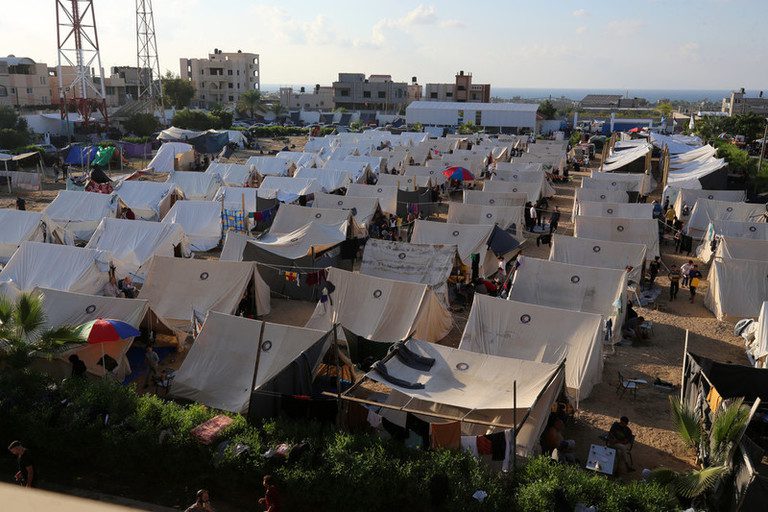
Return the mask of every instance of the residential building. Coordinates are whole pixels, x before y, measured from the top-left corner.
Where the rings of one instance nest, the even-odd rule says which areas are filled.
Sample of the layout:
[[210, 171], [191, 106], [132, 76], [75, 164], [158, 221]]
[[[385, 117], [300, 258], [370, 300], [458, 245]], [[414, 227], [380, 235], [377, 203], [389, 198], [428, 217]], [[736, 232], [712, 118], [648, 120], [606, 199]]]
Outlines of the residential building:
[[48, 84], [48, 69], [46, 63], [37, 63], [30, 58], [10, 56], [0, 58], [0, 105], [13, 106], [52, 105], [50, 90]]
[[405, 82], [393, 82], [390, 75], [370, 75], [367, 79], [364, 73], [339, 73], [337, 81], [333, 82], [335, 108], [344, 108], [351, 111], [355, 110], [368, 111], [398, 112], [408, 104], [408, 90], [409, 84]]
[[[124, 105], [127, 101], [126, 84], [125, 80], [117, 75], [105, 78], [105, 98], [107, 107], [116, 107]], [[61, 66], [61, 72], [65, 89], [64, 93], [67, 99], [74, 99], [80, 97], [80, 91], [78, 87], [70, 87], [77, 75], [76, 67], [72, 66]], [[59, 103], [59, 81], [58, 77], [59, 69], [56, 67], [50, 67], [47, 73], [49, 92], [55, 103]], [[90, 69], [90, 76], [96, 90], [100, 90], [100, 85], [101, 77], [96, 75], [94, 69]], [[88, 98], [94, 98], [96, 94], [89, 90], [87, 93]]]
[[417, 77], [412, 77], [411, 82], [407, 87], [407, 93], [408, 103], [415, 101], [420, 101], [422, 98], [422, 88], [420, 84], [418, 84]]
[[203, 108], [207, 108], [214, 105], [226, 105], [233, 106], [237, 103], [241, 94], [249, 90], [260, 90], [259, 54], [245, 53], [239, 50], [235, 53], [229, 53], [216, 49], [207, 59], [187, 58], [180, 58], [180, 76], [190, 81], [195, 89], [195, 95], [192, 100], [194, 105]]
[[610, 110], [633, 109], [641, 109], [648, 106], [648, 101], [643, 98], [626, 98], [619, 94], [588, 94], [579, 103], [580, 108], [590, 110]]
[[138, 98], [139, 90], [143, 77], [145, 85], [155, 79], [152, 68], [146, 68], [140, 69], [134, 66], [116, 66], [111, 68], [111, 78], [120, 78], [125, 82], [126, 94], [128, 100], [134, 100]]
[[759, 115], [764, 116], [768, 115], [768, 98], [763, 98], [763, 93], [761, 90], [757, 97], [747, 97], [744, 87], [737, 91], [732, 91], [729, 99], [723, 97], [721, 111], [726, 113], [730, 116], [741, 114], [753, 113]]
[[318, 84], [308, 93], [303, 86], [297, 91], [290, 87], [283, 87], [279, 88], [280, 102], [285, 109], [293, 111], [299, 110], [312, 111], [330, 111], [334, 109], [334, 89], [330, 86], [321, 86]]
[[455, 76], [455, 83], [438, 83], [426, 84], [425, 89], [424, 100], [429, 101], [452, 102], [469, 102], [486, 103], [490, 102], [491, 94], [491, 88], [490, 84], [474, 84], [472, 81], [472, 74], [459, 71]]
[[534, 133], [536, 126], [538, 105], [534, 103], [489, 103], [469, 102], [463, 103], [452, 101], [447, 102], [425, 101], [417, 101], [410, 104], [406, 109], [406, 120], [408, 124], [420, 123], [424, 126], [431, 127], [455, 128], [462, 124], [470, 122], [491, 132], [512, 133]]

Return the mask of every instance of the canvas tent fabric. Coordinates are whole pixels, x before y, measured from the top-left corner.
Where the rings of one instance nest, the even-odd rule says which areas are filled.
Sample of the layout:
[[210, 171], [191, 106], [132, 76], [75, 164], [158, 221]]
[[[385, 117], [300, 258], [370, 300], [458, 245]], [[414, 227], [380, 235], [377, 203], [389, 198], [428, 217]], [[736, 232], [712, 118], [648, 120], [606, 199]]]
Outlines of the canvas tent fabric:
[[447, 179], [439, 169], [422, 166], [406, 165], [403, 174], [405, 176], [429, 178], [433, 185], [441, 185], [447, 181]]
[[668, 136], [657, 132], [651, 132], [650, 137], [653, 145], [660, 148], [667, 146], [671, 154], [684, 154], [688, 152], [695, 151], [701, 144], [700, 140], [689, 138], [684, 138], [679, 135]]
[[479, 254], [481, 269], [485, 274], [494, 272], [498, 267], [495, 256], [488, 249], [488, 243], [494, 228], [494, 224], [479, 224], [475, 225], [437, 222], [420, 220], [416, 219], [410, 241], [416, 244], [441, 245], [453, 245], [457, 246], [458, 255], [463, 263], [470, 265], [472, 254]]
[[296, 166], [291, 160], [274, 157], [260, 156], [252, 156], [247, 160], [245, 165], [250, 166], [258, 174], [262, 176], [290, 176], [295, 171]]
[[397, 214], [397, 205], [398, 191], [397, 187], [391, 186], [366, 185], [362, 184], [352, 184], [347, 187], [346, 195], [350, 197], [372, 197], [378, 200], [380, 208], [385, 212], [392, 214]]
[[[310, 395], [312, 378], [330, 344], [330, 339], [327, 332], [248, 319], [215, 312], [210, 312], [200, 333], [176, 374], [171, 392], [173, 396], [198, 402], [213, 408], [236, 413], [249, 413], [264, 417], [273, 416], [277, 411], [274, 403], [275, 395]], [[252, 397], [259, 398], [260, 391], [272, 398], [263, 403], [254, 403], [255, 410], [248, 411]], [[263, 324], [264, 331], [261, 343], [259, 336]]]
[[96, 228], [104, 217], [116, 217], [122, 203], [117, 195], [102, 194], [93, 192], [60, 190], [53, 201], [45, 208], [44, 213], [63, 229], [70, 233], [76, 242], [88, 242]]
[[225, 236], [222, 250], [220, 256], [220, 261], [243, 261], [243, 254], [248, 243], [249, 237], [243, 233], [232, 231], [227, 231]]
[[593, 386], [601, 381], [603, 365], [602, 348], [602, 319], [600, 315], [549, 307], [476, 294], [458, 349], [485, 354], [553, 364], [558, 364], [566, 360], [565, 380], [569, 394], [578, 401], [588, 397]]
[[622, 270], [581, 266], [526, 257], [512, 279], [512, 287], [508, 296], [509, 300], [513, 300], [552, 307], [598, 314], [602, 315], [605, 321], [612, 319], [613, 327], [613, 339], [617, 341], [621, 339], [621, 329], [626, 311], [626, 301], [627, 273]]
[[651, 144], [644, 144], [644, 145], [615, 152], [607, 158], [601, 167], [601, 172], [625, 172], [631, 167], [635, 167], [643, 171], [650, 171], [645, 165], [650, 165], [650, 161], [646, 160], [651, 150]]
[[336, 323], [356, 335], [371, 341], [390, 343], [405, 340], [412, 335], [433, 342], [441, 341], [452, 329], [452, 319], [450, 314], [432, 289], [424, 284], [386, 279], [330, 268], [326, 279], [336, 287], [328, 301], [318, 303], [305, 327], [329, 331]]
[[316, 193], [312, 207], [316, 208], [327, 209], [338, 208], [351, 211], [357, 223], [362, 226], [368, 226], [379, 209], [378, 199], [374, 197], [361, 197], [343, 196], [331, 194]]
[[764, 261], [768, 261], [768, 241], [764, 240], [757, 240], [742, 238], [721, 237], [718, 241], [715, 256], [716, 258], [727, 259], [740, 259]]
[[578, 204], [578, 214], [583, 216], [596, 217], [633, 218], [642, 219], [653, 219], [653, 205], [649, 203], [625, 203], [593, 202], [583, 201]]
[[754, 366], [758, 368], [768, 368], [768, 301], [764, 301], [761, 306], [760, 313], [756, 320], [757, 324], [754, 340], [747, 345], [747, 352], [754, 362]]
[[161, 223], [145, 221], [105, 218], [98, 226], [86, 248], [109, 252], [116, 268], [116, 274], [119, 280], [129, 275], [139, 283], [143, 281], [147, 271], [146, 267], [153, 256], [173, 256], [177, 249], [183, 257], [191, 257], [189, 242], [182, 227], [177, 224]]
[[278, 202], [276, 197], [270, 198], [259, 197], [259, 189], [248, 187], [234, 187], [224, 186], [219, 189], [214, 197], [214, 201], [222, 204], [224, 209], [231, 210], [243, 210], [243, 206], [246, 213], [262, 212], [266, 210], [274, 208]]
[[[426, 414], [446, 414], [468, 420], [482, 421], [513, 426], [515, 413], [519, 423], [523, 424], [516, 437], [517, 455], [528, 456], [538, 451], [539, 439], [549, 415], [549, 409], [563, 385], [564, 373], [562, 366], [471, 352], [447, 347], [413, 339], [406, 342], [406, 348], [418, 355], [434, 359], [436, 363], [427, 371], [417, 370], [403, 363], [396, 357], [392, 356], [383, 363], [389, 375], [410, 383], [424, 384], [422, 389], [412, 389], [392, 384], [375, 369], [365, 374], [368, 378], [385, 385], [404, 398], [403, 403], [409, 403], [408, 408]], [[475, 434], [485, 434], [489, 427], [482, 426], [471, 431]], [[512, 392], [516, 382], [516, 404]]]
[[[546, 178], [546, 174], [542, 171], [515, 171], [513, 172], [498, 172], [490, 181], [497, 182], [501, 181], [507, 183], [523, 184], [532, 183], [536, 184], [539, 188], [539, 197], [553, 197], [556, 193], [555, 189]], [[503, 191], [508, 190], [508, 188], [503, 188], [498, 191]], [[490, 187], [499, 183], [492, 183]], [[508, 187], [508, 185], [504, 185], [501, 187]]]
[[215, 174], [209, 174], [198, 172], [183, 172], [179, 171], [170, 173], [166, 182], [175, 184], [183, 193], [185, 198], [189, 200], [211, 200], [214, 196], [221, 185], [221, 177]]
[[656, 219], [633, 219], [602, 217], [590, 217], [579, 215], [575, 217], [574, 228], [574, 236], [592, 239], [627, 243], [644, 244], [647, 248], [647, 255], [649, 259], [660, 255], [658, 230], [659, 225]]
[[355, 181], [351, 172], [341, 170], [306, 168], [301, 168], [295, 172], [295, 178], [311, 179], [316, 181], [320, 186], [323, 191], [329, 193], [346, 187]]
[[488, 191], [496, 193], [526, 194], [527, 201], [536, 202], [541, 196], [542, 187], [541, 183], [525, 183], [511, 182], [496, 180], [484, 182], [483, 191]]
[[712, 247], [712, 240], [722, 237], [728, 237], [733, 239], [768, 240], [768, 223], [735, 222], [733, 221], [714, 221], [709, 224], [703, 240], [696, 252], [697, 256], [704, 261], [708, 261], [713, 254]]
[[335, 228], [345, 236], [352, 235], [356, 236], [364, 234], [364, 230], [358, 225], [348, 210], [315, 208], [284, 204], [279, 208], [269, 232], [273, 234], [286, 233], [291, 233], [312, 222]]
[[183, 259], [157, 256], [152, 259], [139, 298], [148, 301], [153, 311], [171, 327], [191, 333], [193, 318], [203, 319], [210, 310], [228, 314], [234, 314], [250, 283], [254, 282], [256, 308], [258, 315], [267, 315], [270, 311], [270, 290], [260, 277], [253, 263], [194, 259]]
[[687, 216], [682, 215], [684, 205], [687, 205], [689, 209], [692, 209], [698, 199], [706, 199], [730, 202], [739, 202], [743, 201], [745, 195], [743, 190], [705, 190], [681, 188], [666, 186], [663, 196], [665, 198], [670, 197], [677, 216], [682, 219], [687, 221]]
[[646, 258], [647, 247], [643, 244], [625, 243], [576, 237], [554, 234], [550, 251], [549, 260], [558, 262], [591, 267], [604, 268], [627, 271], [628, 280], [639, 284], [642, 276], [643, 264]]
[[509, 207], [520, 206], [524, 206], [528, 199], [527, 194], [520, 192], [516, 193], [508, 192], [500, 192], [481, 190], [468, 190], [464, 189], [462, 198], [464, 204], [471, 204]]
[[511, 230], [515, 235], [519, 234], [521, 239], [524, 225], [524, 217], [523, 206], [513, 206], [513, 207], [472, 204], [466, 204], [454, 202], [450, 202], [447, 217], [447, 223], [468, 224], [495, 224], [504, 230]]
[[575, 190], [571, 216], [572, 220], [579, 212], [578, 207], [581, 202], [597, 202], [620, 203], [629, 203], [629, 197], [626, 191], [618, 190], [608, 190], [581, 188], [573, 189]]
[[401, 190], [417, 190], [418, 188], [431, 187], [432, 183], [431, 178], [427, 176], [405, 176], [397, 174], [378, 174], [376, 185], [381, 186], [394, 186]]
[[721, 201], [699, 198], [692, 210], [686, 228], [687, 233], [691, 236], [698, 238], [702, 237], [710, 222], [715, 221], [760, 222], [766, 222], [766, 214], [768, 210], [764, 204], [757, 204], [738, 202], [731, 202]]
[[530, 172], [543, 171], [543, 163], [534, 163], [530, 162], [524, 163], [520, 162], [496, 161], [493, 166], [497, 173], [507, 173]]
[[174, 196], [183, 198], [183, 193], [174, 183], [160, 183], [145, 181], [124, 181], [114, 190], [120, 199], [132, 210], [138, 219], [153, 221], [159, 221], [171, 208]]
[[714, 188], [726, 186], [728, 181], [727, 175], [728, 167], [728, 162], [722, 158], [710, 157], [700, 161], [695, 160], [677, 167], [671, 164], [667, 177], [667, 183], [671, 186], [676, 186], [693, 189], [704, 188]]
[[368, 175], [371, 171], [370, 165], [366, 162], [353, 161], [340, 159], [334, 159], [326, 161], [322, 168], [327, 168], [339, 171], [347, 171], [352, 173], [355, 182], [361, 181], [362, 178]]
[[768, 295], [768, 261], [714, 258], [711, 265], [707, 280], [709, 285], [705, 296], [704, 303], [709, 310], [713, 312], [719, 320], [749, 318], [758, 316], [762, 303]]
[[261, 249], [290, 260], [296, 260], [313, 254], [318, 254], [336, 246], [346, 239], [346, 234], [341, 232], [338, 227], [315, 222], [310, 222], [291, 232], [281, 233], [267, 233], [256, 239], [248, 242]]
[[191, 251], [208, 251], [217, 247], [221, 241], [222, 235], [221, 204], [214, 201], [185, 201], [177, 201], [161, 222], [180, 225], [188, 238]]
[[30, 292], [38, 287], [89, 294], [100, 294], [104, 286], [108, 281], [108, 273], [111, 262], [111, 255], [105, 251], [71, 246], [33, 242], [23, 242], [0, 273], [0, 294], [12, 298], [19, 292]]
[[165, 142], [158, 150], [156, 154], [148, 165], [148, 169], [152, 169], [156, 172], [165, 172], [169, 173], [175, 171], [175, 162], [177, 155], [186, 160], [194, 160], [194, 149], [190, 144], [178, 142]]
[[259, 189], [259, 197], [268, 198], [276, 197], [280, 202], [289, 203], [297, 201], [300, 197], [323, 191], [321, 186], [315, 179], [294, 178], [275, 176], [267, 176], [261, 183]]
[[23, 211], [8, 209], [0, 209], [0, 263], [6, 264], [20, 244], [25, 241], [44, 242], [53, 241], [54, 231], [61, 237], [65, 236], [45, 214], [39, 212]]
[[603, 173], [592, 171], [591, 177], [582, 179], [582, 188], [593, 188], [605, 190], [613, 190], [632, 191], [637, 192], [642, 195], [647, 195], [651, 193], [655, 187], [655, 183], [649, 174], [642, 174]]
[[316, 167], [321, 163], [321, 160], [317, 154], [310, 152], [303, 152], [281, 151], [275, 155], [277, 158], [291, 161], [298, 169]]
[[223, 184], [230, 187], [243, 187], [252, 183], [254, 171], [251, 170], [250, 166], [242, 164], [228, 163], [212, 162], [204, 173], [209, 174], [216, 174], [220, 176]]

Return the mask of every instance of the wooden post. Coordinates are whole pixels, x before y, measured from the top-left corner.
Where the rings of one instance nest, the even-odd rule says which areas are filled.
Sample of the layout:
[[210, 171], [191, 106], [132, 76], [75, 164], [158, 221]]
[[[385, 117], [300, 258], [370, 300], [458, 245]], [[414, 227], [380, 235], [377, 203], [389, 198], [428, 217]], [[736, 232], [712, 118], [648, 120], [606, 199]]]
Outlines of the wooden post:
[[256, 359], [254, 367], [252, 382], [250, 389], [249, 403], [248, 418], [252, 417], [252, 412], [251, 406], [255, 389], [257, 378], [260, 359], [260, 355], [262, 350], [262, 345], [266, 322], [262, 320], [260, 328], [257, 349]]
[[689, 331], [690, 330], [686, 329], [684, 349], [681, 380], [680, 398], [681, 402], [684, 400], [684, 393], [685, 373], [686, 369], [687, 357], [689, 338]]
[[241, 204], [244, 217], [243, 220], [243, 224], [246, 235], [247, 234], [249, 233], [248, 224], [248, 217], [245, 208], [245, 202], [244, 193], [241, 193]]
[[517, 420], [517, 384], [516, 379], [513, 383], [513, 421], [514, 425], [513, 434], [512, 449], [510, 456], [512, 459], [512, 463], [513, 473], [517, 472], [516, 471], [516, 444], [518, 427]]

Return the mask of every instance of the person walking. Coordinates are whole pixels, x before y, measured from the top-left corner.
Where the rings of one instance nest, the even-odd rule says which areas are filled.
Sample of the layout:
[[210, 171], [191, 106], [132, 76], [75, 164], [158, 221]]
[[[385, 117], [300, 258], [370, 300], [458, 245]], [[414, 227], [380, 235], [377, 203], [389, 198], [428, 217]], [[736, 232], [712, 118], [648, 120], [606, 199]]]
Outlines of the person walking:
[[672, 232], [674, 222], [676, 218], [676, 213], [673, 207], [666, 208], [666, 210], [664, 215], [668, 232]]
[[8, 450], [16, 457], [18, 470], [15, 476], [15, 480], [20, 486], [31, 488], [36, 486], [37, 478], [35, 465], [29, 450], [23, 446], [21, 442], [17, 440], [8, 445]]
[[684, 287], [688, 286], [689, 278], [689, 274], [692, 269], [694, 264], [692, 260], [689, 260], [681, 266], [680, 270], [682, 277], [682, 286]]
[[555, 211], [551, 214], [549, 222], [549, 233], [551, 234], [555, 232], [558, 226], [560, 215], [559, 207], [555, 205]]
[[670, 270], [668, 275], [670, 282], [670, 301], [674, 301], [678, 293], [679, 289], [679, 285], [681, 277], [681, 274], [676, 265], [671, 265]]
[[698, 269], [698, 265], [694, 264], [692, 268], [689, 273], [689, 281], [690, 301], [693, 305], [695, 299], [696, 289], [698, 288], [702, 274]]
[[158, 354], [154, 351], [151, 345], [147, 345], [145, 355], [145, 360], [147, 364], [147, 372], [145, 377], [144, 388], [147, 388], [154, 378], [158, 377], [159, 371], [159, 362], [160, 362]]
[[534, 231], [536, 226], [538, 223], [538, 213], [536, 208], [536, 204], [532, 204], [529, 210], [530, 224], [530, 228], [528, 229], [532, 232]]
[[649, 277], [648, 290], [654, 287], [656, 277], [657, 277], [661, 267], [661, 261], [659, 256], [656, 256], [653, 261], [649, 265]]

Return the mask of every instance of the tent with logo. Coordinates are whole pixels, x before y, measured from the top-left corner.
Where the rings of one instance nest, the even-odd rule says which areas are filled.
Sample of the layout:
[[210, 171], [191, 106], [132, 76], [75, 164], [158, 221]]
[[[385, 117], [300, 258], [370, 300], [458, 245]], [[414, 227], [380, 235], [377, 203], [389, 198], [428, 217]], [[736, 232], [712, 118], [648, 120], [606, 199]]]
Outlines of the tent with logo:
[[137, 219], [160, 221], [170, 209], [175, 201], [184, 198], [183, 192], [173, 183], [161, 183], [146, 181], [124, 181], [116, 187], [115, 192], [119, 197], [134, 213]]
[[755, 204], [751, 203], [722, 201], [698, 198], [692, 210], [685, 231], [694, 238], [702, 238], [711, 221], [727, 221], [765, 223], [768, 210], [765, 204]]
[[357, 337], [378, 343], [393, 343], [407, 339], [412, 336], [432, 342], [438, 342], [451, 331], [453, 323], [451, 314], [432, 288], [425, 284], [387, 279], [331, 268], [328, 272], [327, 281], [333, 284], [334, 288], [327, 299], [318, 303], [305, 327], [322, 330], [330, 330], [334, 324], [340, 324], [343, 328], [353, 356], [358, 360], [361, 353]]
[[209, 311], [215, 311], [228, 314], [235, 314], [244, 297], [248, 299], [249, 306], [260, 316], [268, 314], [270, 310], [270, 289], [260, 277], [253, 263], [195, 259], [183, 259], [160, 256], [156, 256], [150, 262], [145, 280], [138, 297], [148, 301], [153, 312], [169, 326], [179, 331], [194, 332], [194, 321], [202, 322]]
[[255, 171], [254, 172], [249, 165], [232, 163], [211, 162], [208, 168], [205, 172], [207, 174], [215, 174], [219, 175], [224, 186], [233, 187], [243, 187], [253, 185]]
[[616, 242], [553, 234], [549, 260], [576, 265], [627, 271], [628, 280], [640, 284], [646, 257], [647, 247], [643, 244]]
[[704, 303], [716, 316], [719, 320], [757, 317], [763, 302], [768, 296], [768, 241], [741, 239], [724, 237], [719, 240], [707, 279], [709, 284]]
[[403, 176], [414, 177], [429, 178], [433, 185], [441, 185], [447, 181], [447, 178], [442, 174], [441, 170], [431, 167], [412, 165], [407, 165], [404, 169]]
[[346, 196], [351, 197], [372, 197], [377, 199], [380, 207], [385, 213], [396, 214], [398, 205], [398, 188], [394, 186], [385, 186], [358, 184], [350, 184], [347, 189]]
[[45, 213], [22, 210], [0, 209], [0, 264], [6, 264], [22, 242], [27, 241], [55, 243], [64, 243], [67, 238], [63, 230], [48, 218]]
[[768, 223], [739, 222], [731, 221], [712, 221], [709, 225], [703, 240], [696, 251], [697, 256], [703, 261], [708, 262], [712, 256], [717, 246], [717, 241], [722, 237], [727, 237], [732, 239], [758, 240], [763, 241], [768, 240]]
[[505, 192], [470, 190], [463, 190], [463, 204], [470, 204], [511, 207], [518, 206], [524, 206], [528, 199], [527, 194], [520, 192], [515, 193], [511, 192]]
[[105, 218], [98, 226], [86, 248], [109, 252], [112, 257], [118, 280], [130, 275], [136, 282], [143, 282], [147, 271], [147, 267], [153, 256], [173, 256], [190, 257], [191, 253], [188, 239], [182, 227], [177, 224], [163, 223], [135, 220]]
[[369, 164], [364, 161], [357, 161], [338, 159], [333, 159], [326, 161], [322, 168], [331, 169], [337, 171], [346, 171], [352, 173], [354, 182], [359, 182], [364, 180], [372, 171]]
[[[699, 199], [706, 199], [730, 202], [738, 202], [743, 201], [745, 194], [743, 190], [712, 190], [690, 189], [667, 186], [662, 197], [670, 199], [678, 218], [687, 221], [691, 210]], [[683, 215], [683, 208], [685, 204], [689, 210], [688, 215]]]
[[103, 218], [108, 217], [116, 218], [125, 206], [118, 196], [91, 192], [60, 190], [53, 201], [45, 208], [44, 212], [52, 221], [71, 234], [76, 242], [88, 242], [96, 228]]
[[365, 235], [365, 228], [357, 224], [350, 211], [336, 208], [324, 208], [306, 207], [297, 205], [285, 204], [279, 208], [269, 231], [273, 234], [294, 232], [312, 222], [335, 228], [349, 238]]
[[602, 315], [606, 324], [610, 320], [612, 324], [612, 337], [608, 335], [608, 331], [606, 327], [606, 339], [621, 340], [621, 329], [626, 311], [627, 294], [626, 289], [628, 280], [626, 271], [613, 269], [590, 267], [531, 258], [525, 258], [513, 276], [509, 300], [513, 300], [552, 307], [598, 314]]
[[297, 169], [317, 167], [323, 162], [316, 153], [308, 152], [281, 151], [276, 154], [275, 157], [281, 159], [290, 161], [294, 163]]
[[579, 214], [579, 204], [582, 202], [595, 202], [618, 203], [629, 203], [629, 196], [626, 191], [616, 190], [608, 190], [581, 188], [576, 188], [574, 191], [574, 198], [572, 210], [572, 219]]
[[462, 262], [469, 267], [471, 263], [471, 254], [477, 254], [480, 262], [480, 270], [483, 275], [490, 275], [498, 269], [497, 257], [487, 248], [494, 229], [494, 224], [468, 224], [446, 223], [420, 220], [416, 219], [410, 241], [415, 244], [456, 246], [458, 254]]
[[267, 156], [252, 156], [246, 161], [245, 165], [249, 166], [259, 175], [263, 177], [268, 176], [292, 176], [296, 169], [296, 165], [292, 160]]
[[365, 197], [341, 196], [332, 194], [316, 193], [314, 197], [313, 208], [328, 209], [332, 209], [337, 208], [351, 211], [356, 221], [359, 225], [367, 227], [369, 225], [376, 213], [380, 211], [378, 199], [374, 197]]
[[220, 175], [197, 172], [179, 172], [170, 173], [166, 182], [175, 184], [183, 193], [185, 199], [202, 201], [205, 200], [212, 200], [222, 183]]
[[0, 273], [0, 294], [13, 299], [18, 292], [32, 292], [36, 287], [89, 294], [100, 294], [108, 281], [108, 273], [111, 262], [111, 255], [105, 251], [64, 245], [25, 241], [13, 255]]
[[565, 371], [566, 387], [571, 395], [577, 402], [588, 397], [593, 386], [601, 381], [603, 365], [602, 348], [602, 317], [597, 314], [550, 307], [476, 294], [458, 349], [485, 354], [553, 364], [558, 364], [566, 360]]
[[620, 218], [643, 219], [653, 219], [653, 204], [647, 203], [621, 203], [599, 202], [581, 201], [578, 205], [578, 215], [593, 217], [609, 217]]
[[536, 183], [532, 182], [522, 183], [497, 180], [492, 180], [484, 182], [483, 191], [498, 193], [525, 194], [527, 201], [536, 202], [541, 196], [542, 186], [542, 182]]
[[524, 217], [523, 206], [496, 206], [450, 202], [448, 206], [447, 222], [461, 224], [496, 224], [502, 229], [511, 231], [513, 235], [518, 235], [522, 239], [522, 235], [524, 224]]
[[332, 338], [328, 332], [253, 320], [212, 311], [208, 314], [203, 327], [175, 376], [171, 393], [175, 397], [201, 403], [212, 408], [235, 413], [248, 413], [251, 418], [269, 418], [277, 415], [280, 410], [281, 396], [311, 395], [313, 379], [323, 357], [332, 344]]
[[603, 217], [590, 217], [579, 215], [575, 217], [574, 228], [574, 236], [591, 239], [627, 243], [644, 244], [647, 248], [647, 258], [652, 258], [660, 255], [659, 242], [659, 222], [654, 219], [634, 219]]
[[585, 177], [582, 181], [582, 188], [590, 188], [604, 190], [611, 190], [636, 192], [642, 195], [647, 195], [651, 193], [656, 185], [651, 176], [646, 174], [601, 173], [593, 170], [589, 178]]
[[[181, 142], [166, 142], [161, 145], [153, 159], [152, 159], [146, 168], [156, 171], [154, 172], [170, 173], [176, 170], [186, 170], [194, 160], [194, 149], [192, 145]], [[182, 168], [178, 168], [177, 162], [182, 163]]]
[[[533, 183], [539, 187], [539, 197], [553, 197], [556, 193], [554, 188], [547, 179], [546, 175], [544, 171], [497, 171], [495, 176], [493, 176], [489, 187], [495, 190], [494, 186], [500, 181], [508, 183], [522, 184]], [[508, 185], [502, 185], [507, 188], [498, 189], [504, 191], [509, 190]]]
[[177, 201], [163, 219], [162, 223], [180, 225], [189, 240], [190, 250], [195, 251], [208, 251], [217, 247], [221, 241], [222, 235], [221, 204], [214, 201]]
[[322, 187], [315, 179], [296, 178], [277, 176], [268, 176], [264, 178], [259, 187], [259, 197], [268, 198], [266, 199], [277, 198], [280, 202], [287, 203], [297, 202], [301, 196], [307, 196], [315, 193], [322, 192]]
[[297, 178], [310, 179], [315, 180], [320, 186], [325, 193], [330, 193], [340, 189], [345, 188], [350, 184], [356, 181], [353, 175], [350, 171], [327, 169], [305, 168], [299, 168], [294, 175]]
[[396, 187], [401, 190], [415, 190], [432, 186], [432, 179], [428, 176], [407, 176], [396, 174], [378, 174], [377, 179], [376, 186], [391, 186]]
[[243, 206], [248, 214], [265, 211], [274, 208], [278, 202], [276, 198], [269, 199], [259, 196], [259, 189], [248, 187], [239, 187], [223, 186], [216, 193], [214, 200], [223, 206], [223, 208], [231, 211], [236, 210], [243, 210]]

